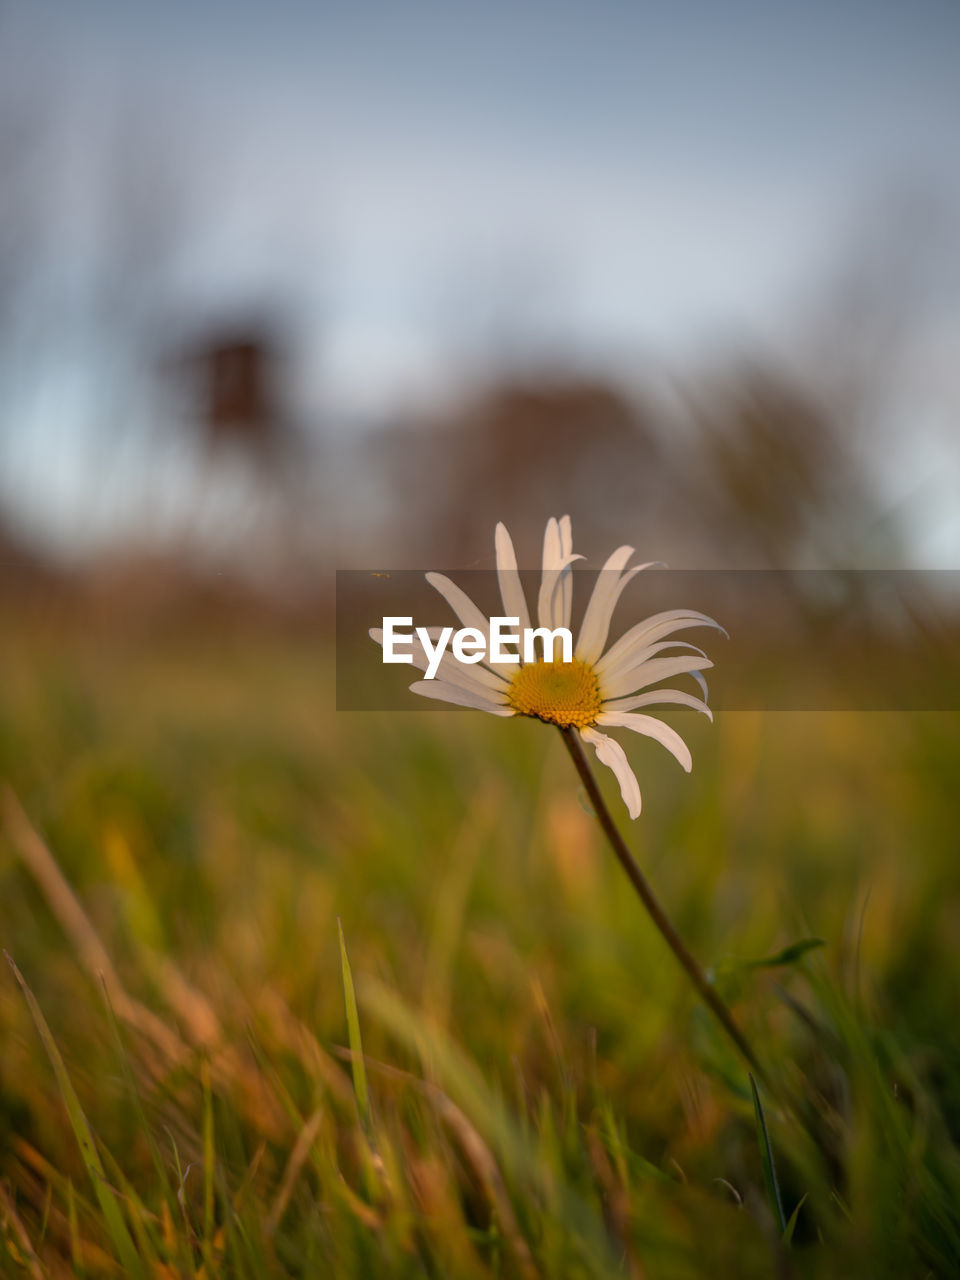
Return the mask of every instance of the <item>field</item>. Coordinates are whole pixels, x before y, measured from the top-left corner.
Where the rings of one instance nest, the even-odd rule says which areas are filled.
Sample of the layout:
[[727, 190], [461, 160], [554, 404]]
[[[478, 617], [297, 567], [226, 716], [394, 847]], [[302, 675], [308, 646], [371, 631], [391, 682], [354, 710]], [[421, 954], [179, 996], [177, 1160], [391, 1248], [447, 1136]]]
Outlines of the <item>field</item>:
[[756, 1111], [746, 1068], [702, 1007], [606, 848], [557, 733], [545, 726], [461, 712], [335, 713], [330, 646], [310, 634], [194, 625], [160, 631], [110, 626], [10, 609], [0, 637], [0, 934], [13, 964], [0, 978], [3, 1125], [0, 1272], [13, 1276], [768, 1277], [951, 1276], [960, 1273], [959, 718], [950, 715], [724, 713], [713, 726], [683, 710], [666, 717], [685, 730], [695, 758], [691, 777], [652, 742], [629, 743], [644, 794], [644, 814], [627, 832], [631, 847], [690, 946], [733, 1007], [771, 1078]]

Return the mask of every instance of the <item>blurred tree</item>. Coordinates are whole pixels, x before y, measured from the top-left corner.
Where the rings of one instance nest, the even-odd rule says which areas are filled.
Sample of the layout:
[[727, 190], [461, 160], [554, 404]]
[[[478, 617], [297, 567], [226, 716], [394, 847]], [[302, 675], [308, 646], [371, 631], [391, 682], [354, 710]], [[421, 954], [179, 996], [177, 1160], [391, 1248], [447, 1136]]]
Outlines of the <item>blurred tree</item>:
[[199, 488], [195, 498], [194, 529], [209, 518], [215, 522], [225, 485], [241, 492], [245, 563], [252, 568], [258, 558], [274, 575], [315, 546], [326, 519], [310, 499], [320, 478], [317, 454], [307, 433], [298, 423], [290, 395], [292, 337], [287, 327], [267, 315], [233, 316], [192, 329], [182, 322], [176, 345], [159, 360], [159, 372], [166, 391], [166, 427], [196, 445]]

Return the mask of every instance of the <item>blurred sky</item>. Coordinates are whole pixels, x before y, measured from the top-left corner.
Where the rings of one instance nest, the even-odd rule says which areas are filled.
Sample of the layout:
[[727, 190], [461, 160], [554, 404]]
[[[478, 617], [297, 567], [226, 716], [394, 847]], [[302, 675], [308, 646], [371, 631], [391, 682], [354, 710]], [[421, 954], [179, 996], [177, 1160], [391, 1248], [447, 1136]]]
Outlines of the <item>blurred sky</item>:
[[[242, 308], [262, 298], [293, 300], [314, 354], [304, 365], [304, 405], [334, 421], [360, 421], [405, 397], [431, 393], [480, 360], [537, 354], [596, 361], [628, 376], [649, 360], [676, 365], [751, 344], [784, 351], [815, 312], [833, 277], [902, 192], [921, 192], [954, 217], [960, 206], [960, 6], [954, 0], [698, 3], [359, 3], [48, 4], [38, 0], [0, 0], [0, 105], [40, 103], [53, 186], [45, 268], [74, 280], [101, 254], [113, 154], [126, 138], [138, 146], [146, 200], [170, 226], [169, 293], [180, 309]], [[907, 410], [926, 442], [889, 471], [904, 493], [928, 491], [929, 527], [916, 530], [921, 560], [955, 563], [960, 531], [951, 503], [960, 472], [956, 448], [960, 290], [956, 276], [941, 290], [917, 344]], [[6, 444], [18, 468], [18, 501], [49, 512], [53, 501], [30, 457], [51, 446], [71, 449], [61, 420], [89, 418], [91, 391], [74, 343], [53, 389], [32, 400], [33, 444]], [[80, 510], [85, 498], [66, 465], [55, 482]]]

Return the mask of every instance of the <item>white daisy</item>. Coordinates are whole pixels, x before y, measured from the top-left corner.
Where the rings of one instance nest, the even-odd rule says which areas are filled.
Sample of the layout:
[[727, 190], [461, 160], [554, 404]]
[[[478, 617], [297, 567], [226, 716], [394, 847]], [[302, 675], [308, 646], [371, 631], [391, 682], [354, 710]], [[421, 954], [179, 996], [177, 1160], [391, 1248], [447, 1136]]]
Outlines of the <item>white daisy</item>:
[[[627, 582], [655, 562], [627, 568], [635, 549], [622, 545], [607, 560], [598, 577], [584, 615], [571, 663], [540, 659], [532, 663], [489, 661], [490, 621], [459, 586], [442, 574], [427, 573], [427, 581], [443, 596], [464, 627], [477, 628], [485, 635], [487, 655], [482, 663], [466, 666], [448, 654], [442, 658], [435, 678], [411, 683], [410, 690], [420, 695], [502, 716], [527, 715], [578, 733], [616, 777], [631, 819], [639, 816], [642, 807], [639, 785], [621, 745], [601, 728], [624, 728], [655, 739], [670, 751], [688, 773], [693, 765], [689, 750], [678, 732], [657, 718], [637, 709], [668, 704], [687, 706], [713, 719], [706, 701], [707, 687], [702, 672], [713, 665], [699, 648], [668, 637], [684, 629], [704, 626], [724, 630], [713, 619], [698, 611], [678, 609], [657, 613], [632, 627], [606, 648], [613, 611]], [[537, 603], [537, 626], [548, 628], [570, 627], [574, 560], [570, 517], [548, 520], [544, 541], [541, 583]], [[510, 534], [501, 522], [495, 534], [496, 564], [505, 617], [518, 617], [521, 630], [532, 626]], [[656, 685], [681, 673], [694, 677], [703, 696]], [[429, 661], [423, 646], [414, 638], [412, 663], [425, 672]], [[370, 636], [382, 645], [383, 631], [374, 628]], [[441, 628], [430, 628], [429, 638], [435, 641]]]

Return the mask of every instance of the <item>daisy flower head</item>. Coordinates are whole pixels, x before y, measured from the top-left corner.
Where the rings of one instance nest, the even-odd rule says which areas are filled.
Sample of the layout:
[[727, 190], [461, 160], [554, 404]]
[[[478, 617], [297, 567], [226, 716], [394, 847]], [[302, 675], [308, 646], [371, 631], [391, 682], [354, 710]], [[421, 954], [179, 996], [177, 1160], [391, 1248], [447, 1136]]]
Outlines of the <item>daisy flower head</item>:
[[[594, 584], [571, 654], [566, 662], [558, 644], [542, 633], [540, 653], [493, 662], [490, 658], [491, 622], [467, 594], [444, 574], [427, 573], [427, 581], [439, 592], [465, 628], [474, 629], [487, 639], [483, 660], [466, 666], [449, 653], [433, 663], [421, 639], [412, 639], [412, 664], [426, 672], [433, 669], [435, 678], [416, 681], [408, 687], [419, 695], [505, 717], [525, 715], [578, 734], [615, 775], [631, 819], [641, 814], [641, 790], [622, 746], [604, 729], [626, 729], [659, 741], [689, 773], [693, 764], [688, 747], [676, 730], [640, 708], [681, 704], [712, 718], [703, 671], [713, 665], [700, 648], [672, 638], [679, 631], [695, 627], [723, 628], [705, 613], [677, 608], [648, 617], [608, 644], [612, 614], [630, 579], [657, 562], [628, 566], [635, 549], [622, 545], [608, 557]], [[570, 517], [548, 520], [543, 543], [542, 570], [533, 626], [547, 633], [570, 627], [573, 601], [573, 563], [583, 557], [573, 553]], [[531, 631], [531, 615], [519, 574], [513, 541], [501, 522], [495, 532], [497, 578], [505, 616], [518, 619], [521, 633]], [[687, 674], [696, 681], [700, 695], [661, 685], [664, 680]], [[437, 641], [443, 628], [426, 628], [426, 639]], [[382, 646], [384, 631], [373, 628], [369, 635]]]

